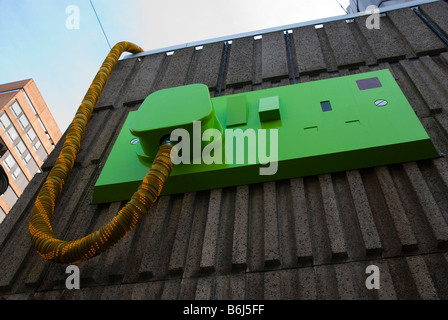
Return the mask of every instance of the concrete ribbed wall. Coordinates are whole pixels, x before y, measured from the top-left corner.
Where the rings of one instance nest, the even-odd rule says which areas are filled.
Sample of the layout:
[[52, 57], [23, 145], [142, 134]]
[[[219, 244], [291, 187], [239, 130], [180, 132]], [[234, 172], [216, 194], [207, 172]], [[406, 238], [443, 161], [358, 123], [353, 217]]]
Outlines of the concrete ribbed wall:
[[[31, 248], [28, 232], [28, 221], [33, 202], [61, 147], [61, 142], [44, 165], [43, 172], [32, 180], [25, 193], [0, 227], [0, 293], [4, 298], [17, 299], [361, 299], [448, 299], [448, 162], [445, 158], [251, 185], [162, 197], [138, 227], [116, 246], [98, 257], [81, 264], [81, 290], [65, 290], [65, 266], [45, 262]], [[366, 30], [364, 16], [348, 23], [344, 20], [325, 23], [322, 29], [311, 26], [294, 29], [289, 35], [289, 47], [283, 32], [265, 33], [259, 41], [251, 37], [233, 40], [226, 50], [224, 43], [211, 43], [198, 50], [187, 48], [175, 51], [172, 56], [161, 53], [147, 56], [143, 59], [126, 59], [119, 62], [107, 84], [88, 126], [79, 157], [55, 210], [54, 229], [65, 240], [80, 237], [96, 229], [111, 218], [125, 203], [90, 205], [93, 188], [128, 112], [137, 109], [145, 97], [155, 90], [192, 83], [204, 83], [209, 86], [212, 96], [225, 95], [382, 69], [391, 71], [440, 152], [448, 152], [448, 48], [411, 9], [399, 9], [381, 17], [381, 30]], [[421, 6], [420, 11], [447, 36], [448, 2], [442, 1]], [[381, 290], [367, 290], [365, 269], [370, 264], [378, 265], [381, 273]]]

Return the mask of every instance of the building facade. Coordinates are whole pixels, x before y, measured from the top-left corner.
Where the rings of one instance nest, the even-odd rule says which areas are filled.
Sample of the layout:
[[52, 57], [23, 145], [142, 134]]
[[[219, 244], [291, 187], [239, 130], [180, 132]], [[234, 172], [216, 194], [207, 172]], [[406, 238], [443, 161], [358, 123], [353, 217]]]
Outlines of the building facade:
[[0, 85], [0, 136], [2, 147], [0, 162], [9, 177], [9, 187], [0, 198], [0, 223], [4, 219], [14, 205], [36, 173], [40, 172], [41, 167], [61, 137], [61, 133], [35, 83], [32, 79], [20, 81]]

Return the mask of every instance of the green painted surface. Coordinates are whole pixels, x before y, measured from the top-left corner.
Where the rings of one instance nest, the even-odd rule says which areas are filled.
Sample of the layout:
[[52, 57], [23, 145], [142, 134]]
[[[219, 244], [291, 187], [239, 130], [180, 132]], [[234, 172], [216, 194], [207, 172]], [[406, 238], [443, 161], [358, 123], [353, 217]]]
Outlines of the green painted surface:
[[246, 99], [246, 95], [237, 95], [228, 97], [227, 101], [226, 120], [227, 127], [239, 126], [246, 125], [248, 116], [248, 111]]
[[[223, 164], [180, 164], [175, 166], [161, 194], [180, 193], [342, 171], [438, 157], [438, 153], [408, 102], [388, 69], [372, 72], [256, 91], [240, 94], [206, 99], [208, 93], [202, 85], [185, 86], [156, 92], [147, 98], [138, 111], [130, 113], [122, 129], [94, 188], [93, 203], [119, 201], [129, 199], [147, 172], [151, 162], [150, 154], [156, 154], [158, 147], [152, 147], [172, 129], [180, 126], [200, 140], [200, 134], [213, 127], [225, 135], [222, 141], [224, 145], [232, 141], [230, 133], [238, 136], [237, 128], [246, 134], [244, 148], [244, 163], [236, 164], [237, 147], [234, 142], [232, 160], [229, 152], [223, 147]], [[278, 166], [274, 175], [260, 175], [260, 168], [269, 167], [259, 153], [259, 129], [266, 129], [267, 157], [271, 151], [278, 151]], [[268, 110], [278, 110], [279, 117], [270, 118], [265, 122], [260, 120], [260, 100], [278, 96], [278, 104], [270, 102]], [[236, 125], [243, 114], [228, 115], [229, 112], [241, 113], [240, 102], [243, 95], [246, 102], [247, 120], [243, 125]], [[191, 121], [203, 120], [200, 132], [193, 130]], [[377, 106], [374, 102], [381, 99], [388, 101], [385, 106]], [[269, 143], [275, 132], [278, 136], [278, 142]], [[136, 145], [130, 144], [137, 134], [140, 140]], [[147, 151], [143, 150], [144, 142], [153, 149]], [[201, 141], [200, 148], [206, 147], [209, 141]], [[252, 150], [247, 142], [252, 139], [255, 143]], [[325, 103], [325, 111], [321, 103], [329, 101], [331, 108]], [[356, 83], [362, 79], [362, 88]]]
[[190, 132], [193, 130], [192, 125], [193, 121], [201, 121], [203, 130], [214, 128], [222, 130], [215, 116], [215, 112], [211, 102], [208, 87], [202, 84], [195, 84], [193, 85], [178, 87], [174, 90], [162, 90], [155, 92], [146, 98], [127, 126], [134, 137], [138, 137], [139, 141], [137, 153], [141, 159], [147, 162], [152, 163], [160, 145], [161, 139], [167, 135], [170, 135], [173, 130], [178, 128], [182, 128]]
[[275, 96], [271, 97], [261, 98], [259, 101], [259, 110], [260, 121], [263, 122], [271, 121], [280, 120], [280, 111], [279, 98], [278, 96]]

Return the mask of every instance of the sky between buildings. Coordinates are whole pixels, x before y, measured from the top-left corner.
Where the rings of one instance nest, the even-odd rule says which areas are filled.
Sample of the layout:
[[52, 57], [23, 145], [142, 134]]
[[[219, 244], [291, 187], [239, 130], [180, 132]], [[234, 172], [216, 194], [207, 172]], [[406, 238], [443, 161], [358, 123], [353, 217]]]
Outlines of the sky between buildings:
[[[68, 127], [91, 82], [110, 49], [93, 10], [90, 0], [0, 0], [0, 84], [31, 78], [35, 81], [62, 132]], [[346, 9], [350, 0], [228, 0], [224, 1], [212, 0], [126, 0], [92, 0], [111, 46], [120, 41], [134, 42], [146, 51], [180, 44], [236, 34], [345, 14], [340, 4]], [[67, 27], [67, 20], [72, 21], [74, 11], [66, 10], [71, 6], [75, 6], [79, 11], [79, 29]]]

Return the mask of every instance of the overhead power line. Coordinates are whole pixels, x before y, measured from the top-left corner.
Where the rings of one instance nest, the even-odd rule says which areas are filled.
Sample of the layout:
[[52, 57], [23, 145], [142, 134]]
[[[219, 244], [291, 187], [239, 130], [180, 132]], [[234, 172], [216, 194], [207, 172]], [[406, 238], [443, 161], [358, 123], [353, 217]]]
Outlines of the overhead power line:
[[106, 40], [111, 51], [112, 48], [110, 44], [104, 29], [102, 25], [98, 15], [96, 11], [93, 3], [92, 0], [90, 0], [91, 5], [98, 21], [103, 33]]
[[346, 14], [348, 14], [347, 10], [346, 10], [338, 0], [335, 1], [339, 4]]

